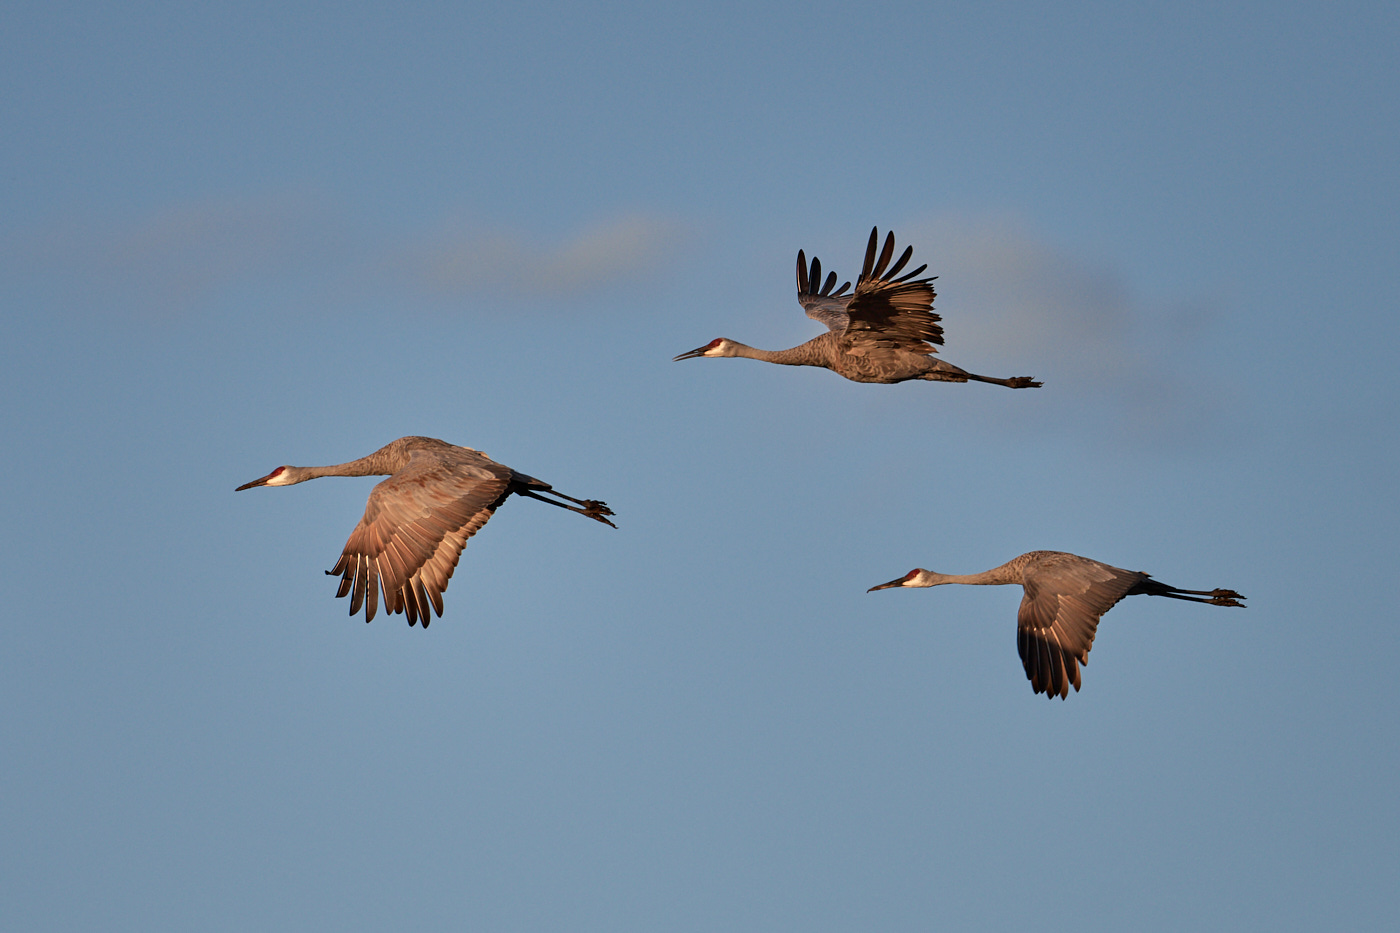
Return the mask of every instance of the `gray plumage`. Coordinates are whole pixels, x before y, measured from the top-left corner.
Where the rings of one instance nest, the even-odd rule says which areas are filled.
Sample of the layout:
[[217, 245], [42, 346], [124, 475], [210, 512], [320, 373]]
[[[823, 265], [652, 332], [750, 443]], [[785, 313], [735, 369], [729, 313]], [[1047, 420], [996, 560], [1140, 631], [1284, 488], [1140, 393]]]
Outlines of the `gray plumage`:
[[781, 364], [825, 367], [853, 381], [871, 383], [896, 383], [913, 379], [956, 382], [979, 381], [1016, 388], [1039, 387], [1041, 383], [1023, 375], [1004, 379], [973, 374], [935, 357], [937, 345], [944, 344], [940, 317], [931, 310], [936, 293], [931, 283], [937, 277], [917, 278], [928, 266], [924, 265], [899, 276], [914, 251], [909, 246], [891, 266], [895, 243], [893, 232], [889, 233], [877, 259], [878, 229], [872, 228], [863, 265], [854, 290], [849, 296], [850, 281], [833, 291], [838, 276], [831, 272], [823, 283], [820, 259], [813, 257], [809, 270], [802, 250], [797, 257], [798, 300], [808, 316], [828, 326], [829, 332], [788, 350], [765, 351], [719, 337], [706, 345], [675, 357], [675, 361], [704, 357], [743, 357]]
[[1241, 594], [1231, 590], [1194, 591], [1175, 588], [1152, 579], [1147, 573], [1130, 571], [1069, 553], [1053, 551], [1031, 551], [989, 571], [968, 575], [945, 575], [917, 568], [901, 578], [871, 588], [868, 592], [895, 587], [926, 587], [952, 583], [981, 585], [1021, 584], [1025, 592], [1018, 612], [1017, 648], [1034, 692], [1066, 698], [1071, 685], [1078, 692], [1081, 682], [1079, 666], [1086, 664], [1100, 618], [1121, 599], [1130, 595], [1152, 595], [1222, 606], [1243, 607]]
[[408, 624], [430, 625], [430, 608], [442, 617], [443, 595], [467, 540], [479, 530], [510, 494], [535, 498], [616, 527], [607, 517], [614, 514], [602, 501], [574, 499], [556, 491], [549, 484], [497, 463], [482, 452], [428, 437], [407, 436], [394, 441], [370, 455], [348, 463], [317, 467], [281, 466], [264, 477], [236, 488], [290, 485], [325, 476], [390, 475], [371, 490], [363, 518], [350, 535], [338, 563], [326, 574], [342, 576], [336, 597], [351, 596], [349, 613], [353, 616], [364, 606], [366, 623], [375, 617], [381, 587], [387, 613], [406, 613]]

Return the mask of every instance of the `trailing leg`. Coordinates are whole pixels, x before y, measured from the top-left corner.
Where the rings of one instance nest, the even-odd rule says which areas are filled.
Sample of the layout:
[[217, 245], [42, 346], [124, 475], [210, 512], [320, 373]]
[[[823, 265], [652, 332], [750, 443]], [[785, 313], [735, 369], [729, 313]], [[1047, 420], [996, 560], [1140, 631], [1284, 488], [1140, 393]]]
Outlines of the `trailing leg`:
[[1196, 591], [1176, 588], [1152, 579], [1147, 578], [1133, 587], [1127, 595], [1151, 595], [1222, 606], [1245, 607], [1241, 601], [1246, 598], [1234, 590], [1219, 588], [1208, 591]]
[[577, 504], [577, 506], [554, 500], [527, 488], [520, 488], [515, 490], [516, 494], [536, 499], [586, 516], [615, 528], [614, 524], [605, 517], [615, 514], [605, 503], [597, 500], [582, 500], [567, 496], [552, 489], [547, 490], [552, 494]]
[[994, 377], [988, 377], [968, 372], [944, 360], [931, 356], [926, 358], [929, 369], [920, 377], [926, 380], [964, 382], [971, 380], [1017, 388], [1039, 387], [1043, 384], [1029, 377], [1019, 376], [1005, 379]]
[[968, 373], [968, 378], [978, 381], [1006, 386], [1015, 389], [1024, 388], [1041, 387], [1042, 383], [1027, 376], [1017, 376], [1004, 379], [995, 377], [989, 377]]

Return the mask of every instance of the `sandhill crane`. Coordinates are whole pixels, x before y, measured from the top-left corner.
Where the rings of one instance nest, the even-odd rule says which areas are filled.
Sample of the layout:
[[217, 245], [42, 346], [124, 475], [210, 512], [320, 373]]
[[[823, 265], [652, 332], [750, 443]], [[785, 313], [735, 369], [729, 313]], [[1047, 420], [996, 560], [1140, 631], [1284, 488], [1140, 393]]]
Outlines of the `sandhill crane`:
[[[375, 617], [381, 584], [386, 613], [406, 613], [410, 627], [420, 620], [425, 629], [431, 621], [429, 606], [442, 617], [442, 596], [466, 542], [511, 494], [529, 497], [573, 511], [615, 528], [606, 516], [615, 514], [601, 501], [576, 499], [555, 491], [550, 484], [498, 464], [479, 451], [427, 437], [407, 436], [396, 440], [365, 457], [339, 465], [315, 467], [280, 466], [266, 476], [238, 487], [236, 491], [262, 486], [286, 486], [325, 476], [391, 475], [372, 489], [363, 518], [351, 533], [339, 560], [327, 575], [342, 575], [336, 597], [351, 595], [349, 614], [354, 616], [364, 604], [366, 623]], [[546, 497], [543, 492], [567, 501], [562, 502]]]
[[1004, 379], [973, 374], [933, 356], [944, 340], [939, 315], [931, 311], [936, 292], [931, 284], [935, 277], [915, 279], [927, 266], [923, 265], [895, 279], [913, 254], [911, 246], [887, 269], [894, 250], [895, 238], [891, 231], [877, 260], [878, 228], [872, 228], [862, 269], [853, 294], [845, 295], [849, 281], [833, 292], [837, 276], [831, 272], [823, 284], [820, 261], [814, 255], [809, 272], [803, 251], [799, 250], [797, 261], [798, 300], [808, 316], [828, 326], [829, 332], [788, 350], [765, 351], [719, 337], [706, 345], [675, 357], [674, 361], [704, 357], [742, 357], [782, 364], [825, 367], [852, 381], [871, 383], [896, 383], [913, 379], [956, 382], [978, 381], [1016, 388], [1039, 387], [1041, 383], [1023, 375]]
[[1018, 613], [1018, 650], [1034, 692], [1066, 698], [1071, 684], [1077, 693], [1081, 680], [1078, 665], [1086, 663], [1100, 617], [1127, 595], [1154, 595], [1221, 606], [1243, 607], [1241, 594], [1229, 589], [1198, 591], [1178, 589], [1152, 579], [1146, 573], [1129, 571], [1069, 553], [1053, 551], [1031, 551], [991, 570], [969, 575], [946, 575], [918, 568], [897, 579], [871, 588], [867, 592], [896, 587], [928, 587], [944, 584], [1021, 584], [1025, 592]]

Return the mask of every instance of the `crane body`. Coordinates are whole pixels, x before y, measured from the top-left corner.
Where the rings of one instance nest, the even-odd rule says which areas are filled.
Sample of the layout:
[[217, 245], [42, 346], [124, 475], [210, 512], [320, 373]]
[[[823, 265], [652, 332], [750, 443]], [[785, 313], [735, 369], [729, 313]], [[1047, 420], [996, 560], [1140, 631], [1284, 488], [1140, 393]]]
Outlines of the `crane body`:
[[374, 618], [382, 588], [386, 613], [406, 613], [409, 624], [429, 625], [432, 610], [442, 617], [443, 595], [466, 542], [511, 494], [537, 499], [616, 527], [607, 517], [615, 514], [601, 501], [576, 499], [554, 490], [550, 484], [497, 463], [484, 453], [429, 437], [407, 436], [394, 441], [366, 457], [338, 465], [314, 467], [280, 466], [262, 478], [237, 487], [236, 492], [259, 486], [286, 486], [325, 476], [390, 475], [372, 489], [363, 518], [353, 530], [336, 565], [326, 574], [342, 576], [336, 597], [351, 596], [350, 616], [364, 607], [366, 623]]
[[1201, 591], [1179, 589], [1154, 580], [1146, 573], [1127, 570], [1066, 552], [1033, 550], [985, 572], [966, 575], [948, 575], [918, 568], [897, 579], [873, 587], [867, 592], [898, 587], [928, 587], [945, 584], [988, 585], [1020, 584], [1025, 592], [1018, 613], [1017, 648], [1034, 692], [1066, 698], [1071, 685], [1077, 693], [1081, 684], [1080, 665], [1086, 665], [1101, 616], [1128, 595], [1151, 595], [1221, 606], [1243, 607], [1243, 595], [1228, 589]]

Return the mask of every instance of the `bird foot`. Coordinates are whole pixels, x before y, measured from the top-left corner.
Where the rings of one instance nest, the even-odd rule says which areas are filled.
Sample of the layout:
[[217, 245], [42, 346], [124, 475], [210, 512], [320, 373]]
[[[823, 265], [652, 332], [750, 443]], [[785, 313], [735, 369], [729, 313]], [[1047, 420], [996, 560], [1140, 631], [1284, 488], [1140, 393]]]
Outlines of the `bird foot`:
[[1227, 606], [1245, 608], [1245, 605], [1236, 599], [1231, 597], [1213, 596], [1208, 601], [1210, 604], [1220, 606]]
[[1026, 376], [1018, 376], [1016, 377], [1011, 377], [1006, 381], [1010, 388], [1026, 388], [1041, 387], [1043, 383]]
[[609, 525], [611, 527], [615, 528], [618, 527], [604, 516], [611, 516], [615, 514], [605, 503], [597, 500], [582, 500], [583, 507], [582, 514]]

